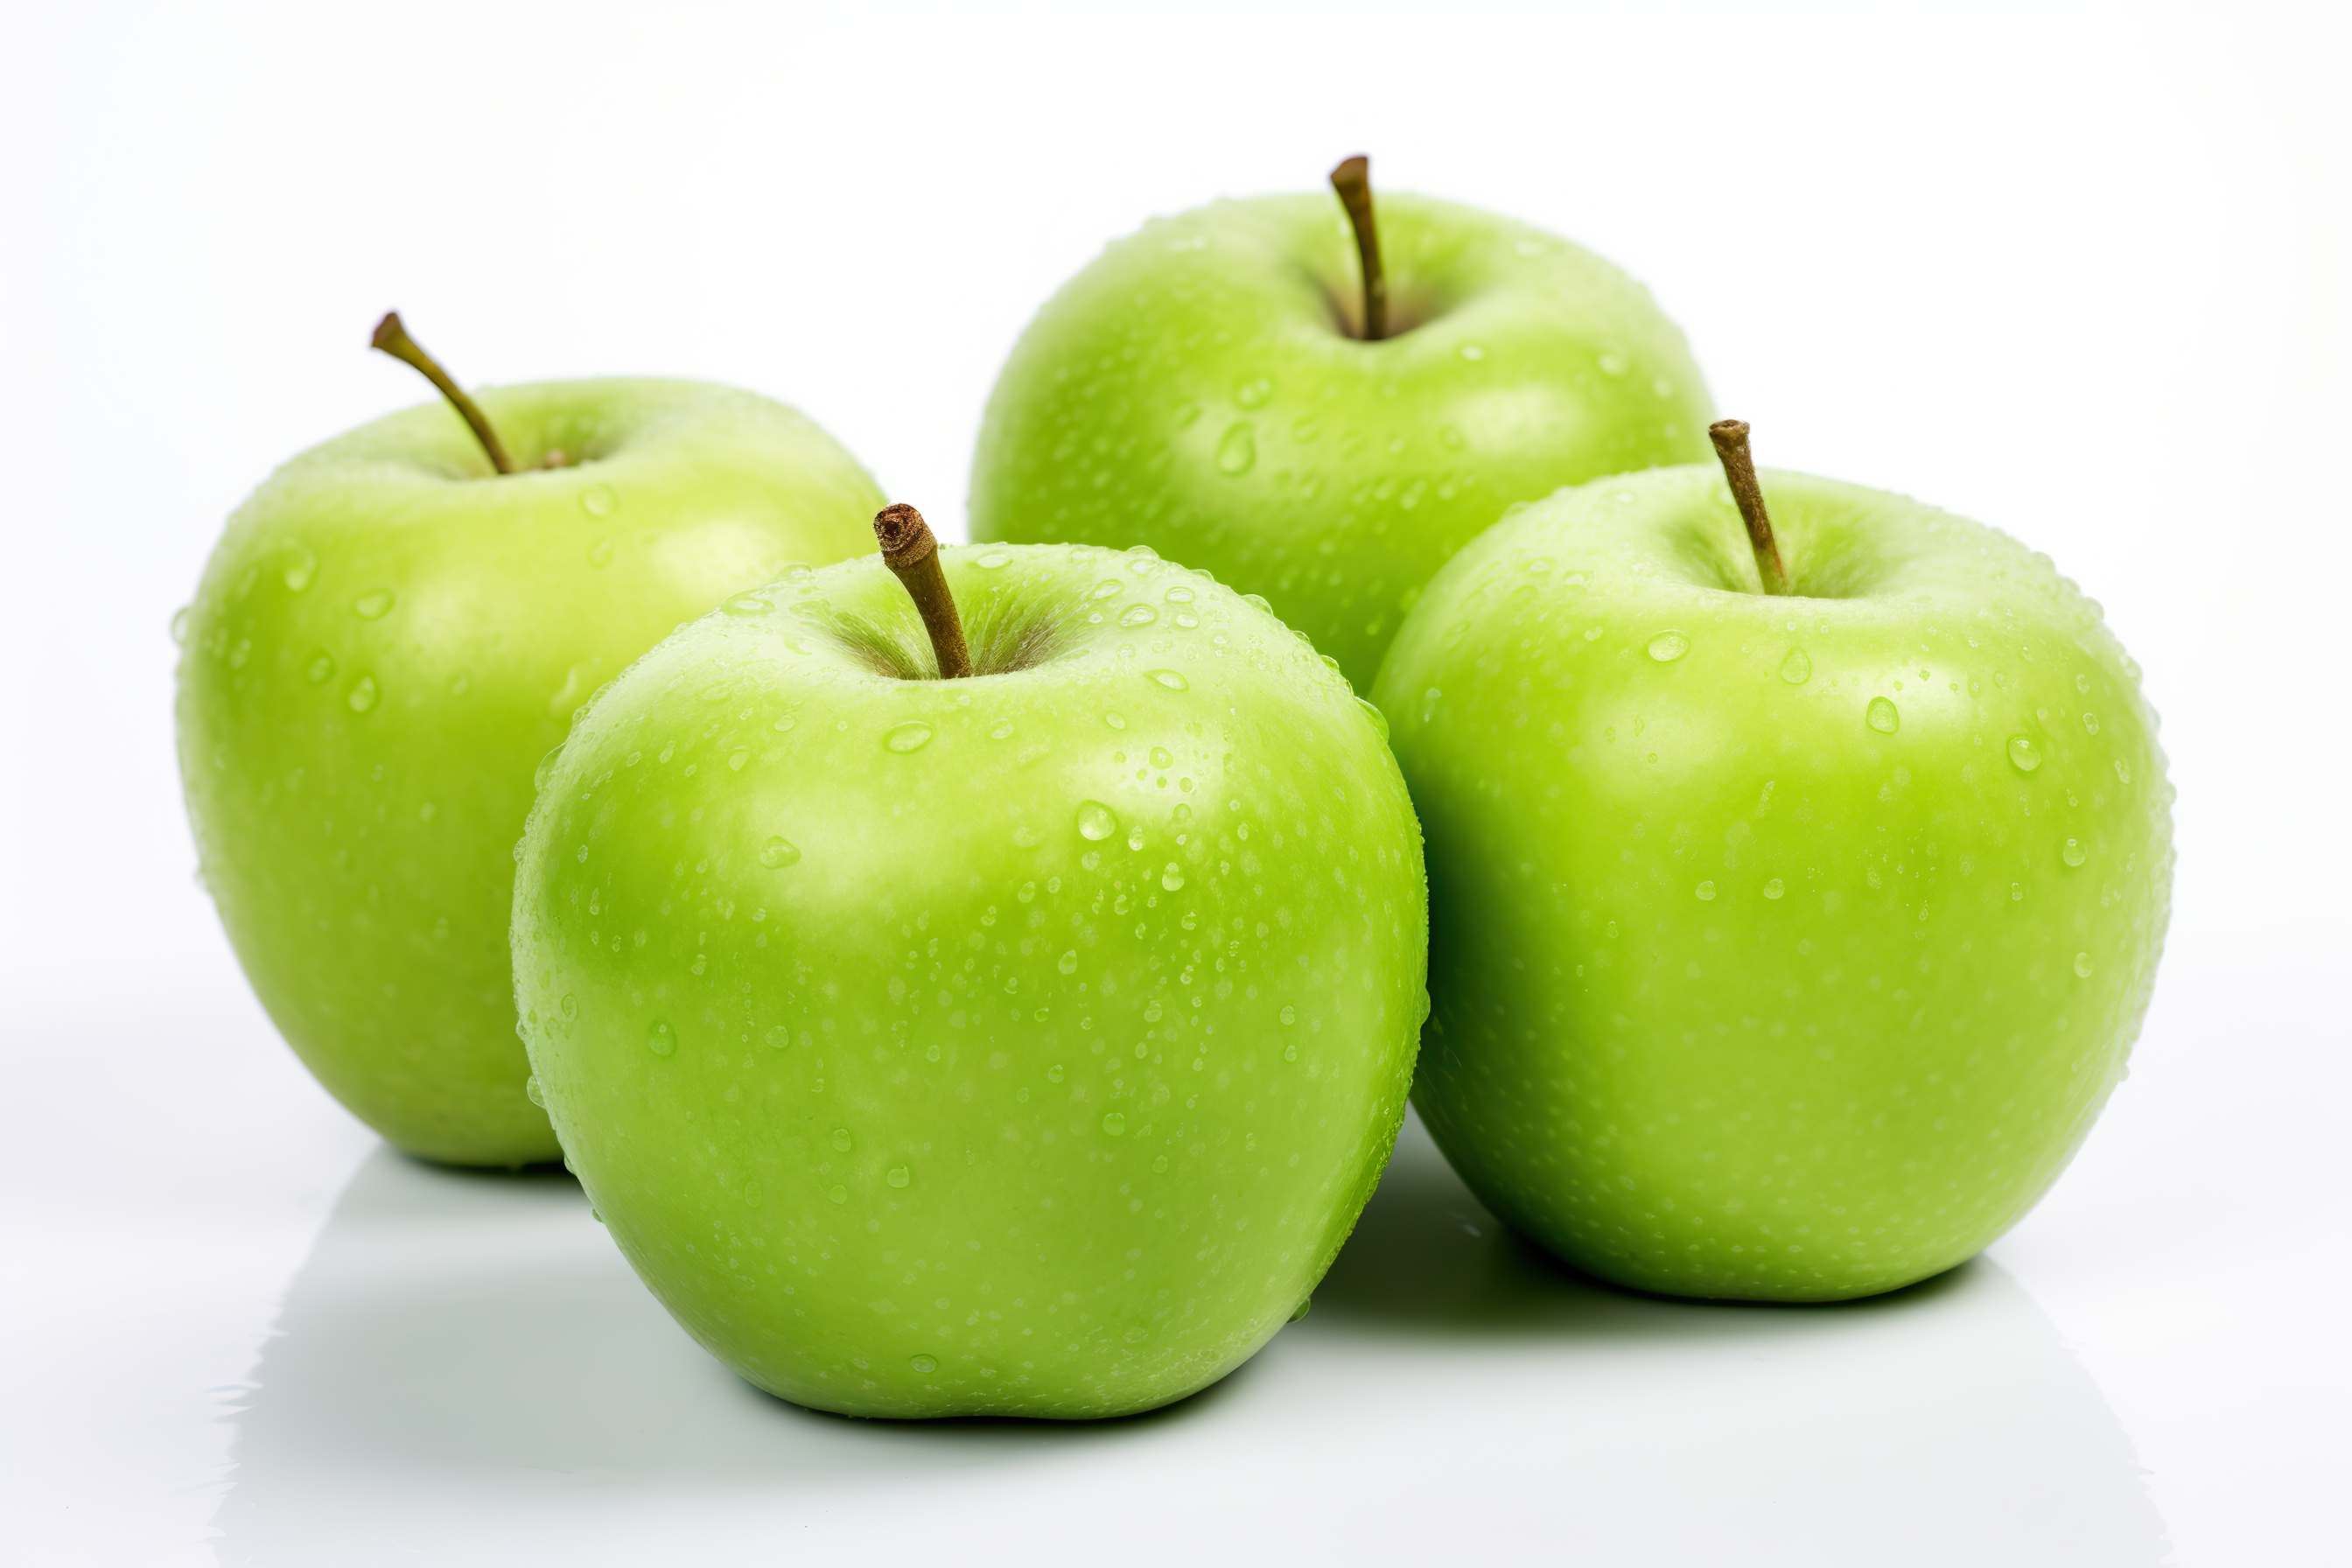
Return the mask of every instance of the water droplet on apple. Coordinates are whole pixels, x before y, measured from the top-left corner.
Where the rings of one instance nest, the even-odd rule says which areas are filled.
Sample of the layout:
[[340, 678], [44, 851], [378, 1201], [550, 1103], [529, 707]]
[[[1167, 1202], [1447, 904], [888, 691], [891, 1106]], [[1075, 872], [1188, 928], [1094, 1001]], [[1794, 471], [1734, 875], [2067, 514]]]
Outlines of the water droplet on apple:
[[1181, 890], [1185, 885], [1186, 879], [1181, 866], [1174, 862], [1168, 862], [1165, 867], [1160, 880], [1163, 889], [1171, 892]]
[[2076, 953], [2074, 962], [2074, 969], [2078, 977], [2086, 978], [2090, 977], [2094, 972], [2094, 964], [2090, 954], [2084, 952]]
[[179, 607], [173, 613], [169, 623], [170, 636], [175, 645], [185, 646], [194, 607], [192, 604]]
[[289, 592], [299, 593], [306, 591], [312, 583], [318, 563], [315, 555], [306, 549], [299, 546], [290, 546], [289, 551], [291, 561], [283, 573], [283, 581]]
[[1126, 1120], [1122, 1113], [1116, 1111], [1110, 1111], [1104, 1116], [1101, 1124], [1105, 1132], [1114, 1137], [1123, 1135], [1126, 1130]]
[[590, 516], [601, 518], [611, 514], [616, 504], [616, 494], [610, 485], [599, 481], [583, 490], [579, 499], [580, 507]]
[[1103, 715], [1105, 723], [1115, 731], [1122, 731], [1127, 727], [1123, 716], [1115, 711], [1108, 711]]
[[845, 1204], [847, 1196], [845, 1185], [837, 1184], [829, 1189], [827, 1195], [830, 1201], [837, 1205]]
[[1065, 1080], [1065, 1069], [1061, 1065], [1056, 1064], [1048, 1068], [1047, 1076], [1049, 1082], [1059, 1083]]
[[1696, 890], [1697, 898], [1703, 901], [1715, 900], [1717, 890], [1715, 883], [1709, 879], [1699, 883]]
[[1127, 841], [1129, 847], [1133, 851], [1139, 851], [1144, 847], [1145, 837], [1142, 826], [1139, 823], [1131, 826]]
[[1391, 733], [1390, 726], [1384, 713], [1376, 706], [1365, 699], [1360, 697], [1355, 700], [1384, 744], [1389, 741]]
[[396, 596], [391, 589], [376, 589], [360, 596], [353, 604], [353, 611], [362, 618], [372, 620], [380, 618], [389, 612], [396, 601]]
[[799, 863], [803, 853], [793, 845], [781, 836], [772, 836], [766, 839], [757, 857], [761, 864], [767, 868], [781, 868]]
[[836, 1128], [831, 1133], [831, 1144], [837, 1152], [847, 1152], [852, 1146], [852, 1135], [847, 1128]]
[[1146, 672], [1148, 678], [1163, 688], [1171, 690], [1181, 691], [1189, 689], [1189, 683], [1186, 678], [1177, 670], [1162, 668]]
[[1165, 1173], [1169, 1168], [1170, 1163], [1166, 1155], [1155, 1156], [1150, 1166], [1154, 1173]]
[[1645, 647], [1650, 658], [1662, 663], [1672, 662], [1683, 657], [1690, 647], [1689, 639], [1680, 632], [1667, 631], [1654, 637]]
[[1088, 598], [1097, 601], [1121, 595], [1126, 589], [1126, 583], [1112, 577], [1099, 583], [1089, 592]]
[[910, 1173], [908, 1167], [902, 1164], [889, 1168], [885, 1178], [887, 1184], [894, 1188], [905, 1188], [909, 1184]]
[[324, 650], [315, 650], [306, 668], [307, 678], [313, 683], [322, 683], [331, 679], [335, 672], [336, 665], [331, 656]]
[[1283, 1060], [1294, 1062], [1297, 1059], [1297, 1046], [1294, 1043], [1286, 1044], [1283, 1053]]
[[1286, 1026], [1296, 1023], [1297, 1012], [1295, 1006], [1286, 1005], [1279, 1011], [1279, 1021]]
[[602, 568], [609, 564], [614, 557], [614, 548], [613, 541], [608, 537], [599, 539], [593, 543], [587, 552], [586, 559], [593, 568]]
[[1059, 972], [1066, 975], [1074, 973], [1077, 966], [1077, 954], [1072, 950], [1066, 952], [1058, 962]]
[[562, 749], [560, 744], [543, 754], [536, 766], [534, 775], [534, 792], [543, 791], [553, 773]]
[[2086, 861], [2086, 850], [2077, 838], [2068, 837], [2065, 842], [2061, 858], [2067, 866], [2079, 868]]
[[1108, 807], [1098, 802], [1089, 800], [1082, 803], [1076, 816], [1076, 826], [1081, 836], [1088, 840], [1099, 842], [1109, 837], [1118, 828], [1117, 816]]
[[1117, 618], [1117, 624], [1123, 627], [1136, 627], [1155, 623], [1158, 617], [1158, 612], [1150, 605], [1139, 603], [1129, 605]]
[[1459, 355], [1463, 360], [1475, 363], [1481, 361], [1486, 357], [1486, 352], [1483, 346], [1475, 344], [1463, 344], [1458, 351]]
[[1801, 685], [1808, 681], [1812, 671], [1810, 658], [1802, 648], [1790, 650], [1780, 668], [1780, 678], [1789, 684]]
[[1215, 450], [1215, 463], [1220, 471], [1229, 476], [1237, 476], [1249, 470], [1255, 464], [1256, 452], [1252, 424], [1244, 421], [1232, 425], [1221, 438]]
[[2029, 773], [2037, 771], [2042, 763], [2042, 756], [2036, 744], [2030, 737], [2021, 734], [2012, 736], [2006, 742], [2007, 754], [2013, 766], [2020, 772]]
[[2074, 680], [2079, 693], [2087, 694], [2090, 689], [2090, 681], [2088, 676], [2084, 674], [2078, 674]]
[[578, 1013], [578, 1004], [575, 994], [565, 993], [560, 999], [558, 1009], [563, 1018], [568, 1021], [575, 1019]]
[[774, 607], [770, 601], [755, 594], [746, 593], [733, 595], [722, 602], [720, 608], [728, 616], [741, 617], [752, 617], [767, 616]]
[[1894, 734], [1899, 727], [1899, 716], [1895, 704], [1884, 696], [1872, 698], [1866, 708], [1866, 722], [1872, 730], [1883, 734]]
[[908, 1365], [917, 1373], [927, 1374], [936, 1371], [938, 1363], [935, 1358], [926, 1353], [917, 1353], [909, 1358]]
[[1769, 900], [1776, 900], [1781, 899], [1785, 892], [1785, 885], [1781, 879], [1775, 878], [1767, 881], [1762, 889], [1764, 897]]
[[1171, 766], [1173, 762], [1172, 753], [1163, 747], [1154, 746], [1150, 752], [1150, 762], [1154, 768], [1164, 770]]
[[2011, 896], [2013, 901], [2021, 901], [2024, 896], [2024, 892], [2021, 884], [2013, 882], [2011, 885]]
[[1252, 593], [1241, 595], [1242, 601], [1253, 605], [1259, 610], [1271, 615], [1271, 605], [1264, 596]]
[[886, 733], [883, 744], [892, 752], [904, 754], [919, 750], [929, 742], [933, 734], [932, 726], [919, 721], [913, 721], [894, 727]]
[[666, 1058], [674, 1054], [678, 1042], [671, 1027], [666, 1021], [656, 1019], [650, 1025], [647, 1036], [647, 1046], [656, 1056]]
[[1602, 373], [1612, 377], [1622, 376], [1627, 372], [1628, 363], [1622, 353], [1613, 350], [1601, 352], [1596, 358], [1596, 364]]
[[1167, 602], [1178, 604], [1192, 604], [1197, 596], [1192, 589], [1181, 584], [1170, 586], [1163, 596]]
[[546, 1104], [540, 1081], [535, 1075], [527, 1077], [524, 1090], [527, 1100], [535, 1106], [544, 1109]]
[[1246, 409], [1255, 409], [1264, 406], [1272, 395], [1273, 384], [1270, 379], [1261, 375], [1241, 384], [1235, 388], [1234, 398], [1238, 405]]
[[2087, 734], [2095, 736], [2100, 732], [2100, 726], [2097, 715], [2085, 710], [2081, 715], [2081, 721]]
[[361, 674], [351, 687], [347, 698], [350, 708], [356, 713], [365, 713], [375, 706], [379, 699], [378, 686], [372, 674]]
[[729, 770], [739, 773], [747, 763], [750, 755], [749, 748], [738, 747], [730, 751], [728, 760]]

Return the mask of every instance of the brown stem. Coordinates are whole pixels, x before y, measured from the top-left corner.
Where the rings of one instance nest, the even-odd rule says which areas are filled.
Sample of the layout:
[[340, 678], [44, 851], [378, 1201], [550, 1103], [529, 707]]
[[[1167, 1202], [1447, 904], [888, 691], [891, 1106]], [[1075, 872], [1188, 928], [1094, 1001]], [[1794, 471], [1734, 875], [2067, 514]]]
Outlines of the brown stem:
[[454, 406], [471, 429], [499, 474], [507, 476], [515, 470], [497, 433], [483, 412], [433, 358], [410, 338], [396, 311], [387, 313], [374, 329], [370, 346], [406, 363], [423, 374]]
[[882, 509], [873, 521], [885, 564], [897, 575], [919, 610], [932, 644], [941, 679], [952, 679], [971, 675], [971, 665], [961, 618], [940, 566], [937, 542], [919, 512], [913, 506], [899, 502]]
[[1363, 339], [1376, 342], [1386, 337], [1386, 285], [1372, 205], [1367, 156], [1358, 155], [1346, 159], [1332, 170], [1328, 177], [1350, 220], [1359, 250], [1362, 280]]
[[1734, 499], [1748, 531], [1767, 594], [1786, 595], [1790, 590], [1786, 573], [1760, 489], [1748, 444], [1750, 427], [1744, 420], [1724, 419], [1710, 425], [1708, 433], [1717, 450]]

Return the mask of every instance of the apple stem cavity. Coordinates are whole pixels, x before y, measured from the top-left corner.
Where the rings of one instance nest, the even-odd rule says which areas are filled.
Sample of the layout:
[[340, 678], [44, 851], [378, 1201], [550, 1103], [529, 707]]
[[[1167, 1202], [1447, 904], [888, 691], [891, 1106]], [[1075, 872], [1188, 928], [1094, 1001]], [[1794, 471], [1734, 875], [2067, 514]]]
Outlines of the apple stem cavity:
[[1360, 257], [1362, 280], [1362, 339], [1378, 342], [1387, 337], [1386, 285], [1371, 199], [1368, 157], [1357, 154], [1343, 161], [1330, 172], [1329, 180], [1343, 205], [1354, 232]]
[[910, 505], [897, 502], [877, 512], [873, 524], [886, 566], [897, 576], [916, 605], [933, 646], [940, 679], [952, 679], [971, 676], [972, 668], [963, 626], [940, 561], [937, 541], [919, 510]]
[[1708, 433], [1719, 458], [1734, 500], [1747, 529], [1767, 595], [1784, 595], [1790, 593], [1789, 582], [1759, 485], [1749, 447], [1750, 425], [1737, 419], [1723, 419], [1711, 424]]
[[425, 376], [446, 399], [467, 424], [499, 476], [513, 474], [515, 468], [496, 432], [482, 410], [440, 365], [409, 336], [396, 311], [387, 312], [372, 334], [371, 347], [411, 365]]

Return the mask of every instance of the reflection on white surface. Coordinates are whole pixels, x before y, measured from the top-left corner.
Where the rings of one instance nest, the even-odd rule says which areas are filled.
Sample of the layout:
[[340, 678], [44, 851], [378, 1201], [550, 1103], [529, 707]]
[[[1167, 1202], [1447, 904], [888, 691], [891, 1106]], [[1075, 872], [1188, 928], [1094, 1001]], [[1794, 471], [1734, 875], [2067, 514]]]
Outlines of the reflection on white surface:
[[238, 1430], [235, 1482], [217, 1518], [224, 1564], [730, 1562], [805, 1552], [952, 1551], [961, 1559], [1259, 1560], [1529, 1558], [1607, 1564], [2157, 1564], [2164, 1535], [2117, 1422], [2031, 1299], [1983, 1260], [1895, 1297], [1840, 1308], [1769, 1309], [1684, 1304], [1612, 1291], [1563, 1271], [1500, 1230], [1411, 1121], [1381, 1192], [1305, 1321], [1223, 1384], [1171, 1410], [1110, 1424], [856, 1422], [813, 1414], [751, 1391], [689, 1342], [633, 1277], [567, 1177], [452, 1174], [380, 1151], [357, 1173], [290, 1294]]

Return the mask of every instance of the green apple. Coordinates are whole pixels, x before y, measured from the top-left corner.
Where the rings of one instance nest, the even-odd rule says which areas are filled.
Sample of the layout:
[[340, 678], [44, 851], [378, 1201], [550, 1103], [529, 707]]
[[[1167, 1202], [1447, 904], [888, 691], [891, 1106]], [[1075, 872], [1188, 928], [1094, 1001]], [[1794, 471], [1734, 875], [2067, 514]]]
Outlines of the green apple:
[[961, 604], [973, 674], [943, 680], [909, 597], [872, 556], [744, 595], [655, 648], [582, 715], [531, 814], [516, 889], [513, 961], [538, 1087], [577, 1173], [633, 1266], [690, 1334], [742, 1377], [793, 1402], [857, 1415], [1115, 1416], [1183, 1397], [1239, 1365], [1299, 1309], [1346, 1237], [1393, 1146], [1424, 1010], [1425, 897], [1418, 829], [1375, 713], [1265, 607], [1145, 551], [1004, 545], [947, 551], [943, 582]]
[[1828, 1300], [1893, 1289], [1969, 1258], [2021, 1217], [2063, 1168], [2121, 1075], [2149, 996], [2169, 907], [2171, 793], [2136, 668], [2077, 587], [2007, 535], [1901, 497], [1790, 473], [1763, 476], [1790, 591], [1769, 595], [1720, 473], [1694, 466], [1602, 479], [1530, 505], [1450, 563], [1401, 630], [1376, 689], [1429, 838], [1434, 999], [1414, 1100], [1446, 1157], [1495, 1213], [1580, 1269], [1642, 1289], [1699, 1297]]
[[1709, 397], [1681, 333], [1631, 278], [1575, 245], [1487, 212], [1405, 195], [1381, 198], [1378, 247], [1386, 257], [1387, 336], [1364, 339], [1359, 248], [1339, 204], [1323, 195], [1224, 202], [1151, 224], [1108, 249], [1050, 300], [1019, 341], [989, 400], [972, 473], [970, 516], [975, 539], [1148, 543], [1265, 597], [1366, 690], [1402, 615], [1437, 568], [1513, 504], [1604, 474], [1704, 458]]
[[448, 406], [418, 406], [348, 433], [289, 462], [234, 514], [185, 617], [177, 706], [183, 776], [205, 881], [257, 995], [306, 1066], [355, 1114], [404, 1150], [446, 1163], [509, 1164], [552, 1158], [558, 1148], [543, 1112], [527, 1100], [506, 942], [516, 844], [533, 795], [533, 771], [593, 691], [677, 625], [799, 562], [830, 563], [865, 546], [877, 489], [851, 457], [800, 414], [750, 394], [678, 381], [606, 380], [486, 390], [480, 403], [529, 471], [499, 476]]

